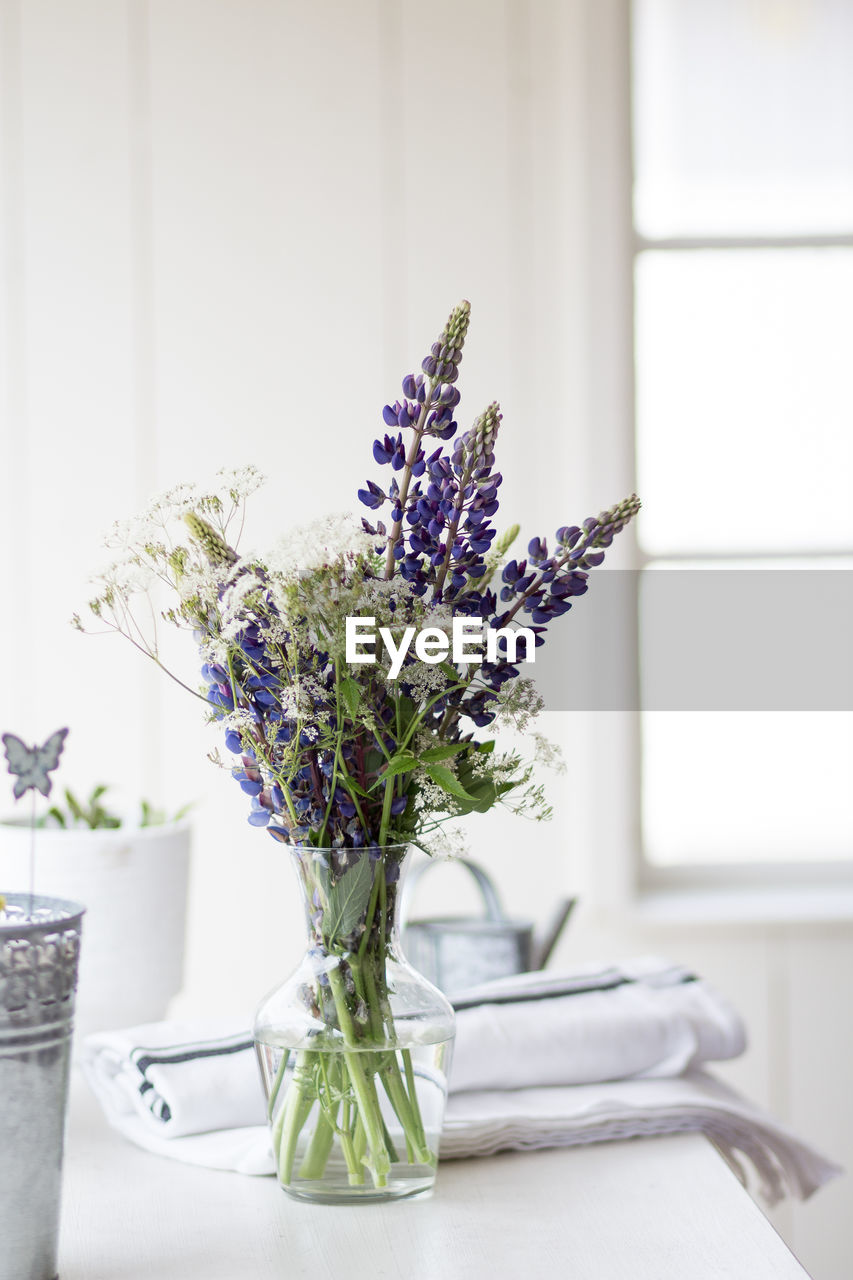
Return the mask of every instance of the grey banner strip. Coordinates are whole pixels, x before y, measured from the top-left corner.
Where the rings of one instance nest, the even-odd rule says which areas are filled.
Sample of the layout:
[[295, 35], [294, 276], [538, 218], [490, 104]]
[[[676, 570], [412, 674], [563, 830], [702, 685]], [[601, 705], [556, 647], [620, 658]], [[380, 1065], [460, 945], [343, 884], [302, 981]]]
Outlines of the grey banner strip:
[[853, 711], [853, 569], [693, 569], [591, 572], [588, 593], [574, 602], [571, 612], [549, 624], [547, 644], [537, 651], [535, 664], [524, 664], [522, 671], [534, 679], [548, 710], [811, 711]]

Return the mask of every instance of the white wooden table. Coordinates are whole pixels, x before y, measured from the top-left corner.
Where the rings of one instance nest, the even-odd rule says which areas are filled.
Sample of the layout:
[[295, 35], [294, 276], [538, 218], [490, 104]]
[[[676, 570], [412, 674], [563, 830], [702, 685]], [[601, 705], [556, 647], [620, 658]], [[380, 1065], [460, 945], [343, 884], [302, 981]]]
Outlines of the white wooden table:
[[802, 1280], [807, 1276], [711, 1145], [701, 1135], [682, 1135], [442, 1164], [432, 1198], [367, 1206], [312, 1206], [290, 1201], [273, 1180], [194, 1168], [139, 1151], [110, 1130], [80, 1080], [73, 1087], [66, 1156], [59, 1280], [376, 1280], [499, 1280], [529, 1276], [600, 1280]]

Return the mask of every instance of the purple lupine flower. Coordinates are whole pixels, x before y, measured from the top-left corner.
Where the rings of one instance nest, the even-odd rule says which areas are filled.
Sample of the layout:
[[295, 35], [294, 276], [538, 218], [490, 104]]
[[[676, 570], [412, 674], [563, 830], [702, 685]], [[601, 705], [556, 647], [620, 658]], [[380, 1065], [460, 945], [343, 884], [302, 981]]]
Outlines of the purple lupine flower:
[[373, 481], [367, 480], [367, 489], [358, 489], [358, 497], [361, 502], [372, 509], [379, 509], [386, 500], [386, 495]]

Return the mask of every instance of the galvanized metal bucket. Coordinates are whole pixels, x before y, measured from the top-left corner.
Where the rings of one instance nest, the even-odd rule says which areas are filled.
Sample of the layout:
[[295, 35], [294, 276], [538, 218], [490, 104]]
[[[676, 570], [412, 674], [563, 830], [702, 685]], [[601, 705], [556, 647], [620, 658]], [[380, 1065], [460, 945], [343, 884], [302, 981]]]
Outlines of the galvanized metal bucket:
[[445, 993], [451, 995], [474, 985], [544, 966], [570, 914], [575, 900], [564, 899], [559, 902], [550, 925], [541, 936], [536, 935], [533, 922], [508, 918], [503, 911], [495, 886], [483, 868], [465, 858], [454, 858], [451, 863], [463, 866], [477, 882], [485, 908], [485, 917], [446, 916], [423, 919], [408, 919], [415, 886], [430, 866], [441, 865], [441, 861], [430, 860], [413, 867], [406, 882], [402, 910], [404, 951], [412, 965]]
[[57, 1274], [57, 1247], [63, 1147], [74, 999], [77, 979], [83, 907], [71, 901], [21, 893], [5, 894], [6, 910], [0, 913], [0, 1280], [54, 1280]]

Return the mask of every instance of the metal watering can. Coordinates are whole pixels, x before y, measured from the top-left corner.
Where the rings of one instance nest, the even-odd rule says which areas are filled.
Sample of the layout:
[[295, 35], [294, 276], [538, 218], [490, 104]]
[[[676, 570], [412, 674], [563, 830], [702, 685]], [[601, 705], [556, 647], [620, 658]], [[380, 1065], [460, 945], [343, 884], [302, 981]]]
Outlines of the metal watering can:
[[502, 977], [544, 968], [576, 903], [576, 898], [559, 901], [546, 927], [537, 934], [533, 922], [510, 919], [504, 913], [494, 884], [482, 867], [467, 859], [454, 857], [453, 862], [466, 868], [475, 879], [481, 892], [486, 914], [482, 917], [447, 916], [424, 919], [407, 919], [416, 884], [435, 862], [431, 860], [417, 865], [411, 870], [405, 882], [402, 907], [403, 943], [406, 956], [416, 969], [447, 994]]

